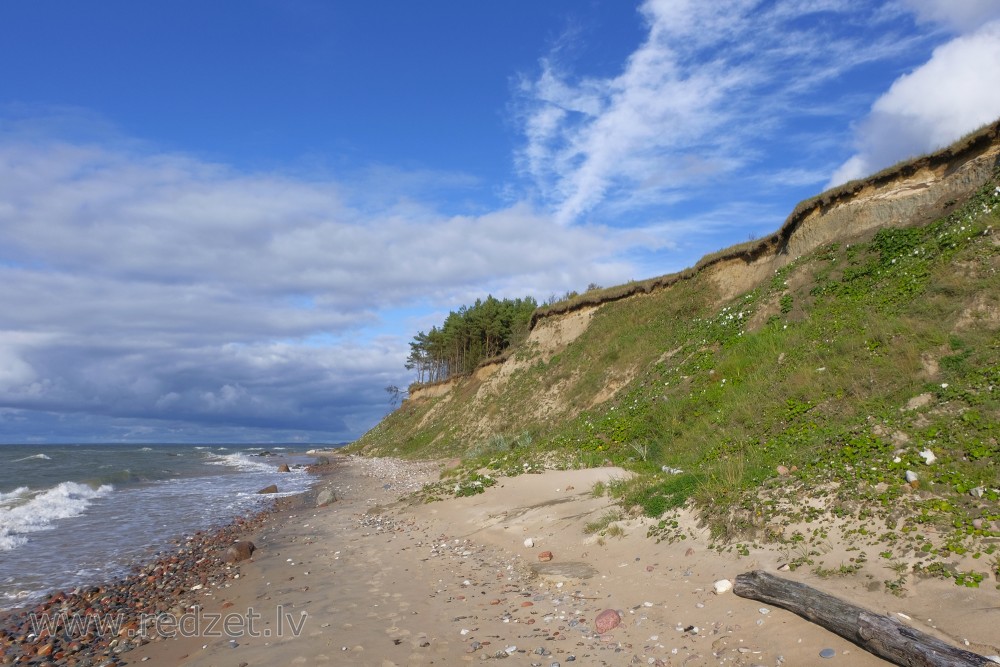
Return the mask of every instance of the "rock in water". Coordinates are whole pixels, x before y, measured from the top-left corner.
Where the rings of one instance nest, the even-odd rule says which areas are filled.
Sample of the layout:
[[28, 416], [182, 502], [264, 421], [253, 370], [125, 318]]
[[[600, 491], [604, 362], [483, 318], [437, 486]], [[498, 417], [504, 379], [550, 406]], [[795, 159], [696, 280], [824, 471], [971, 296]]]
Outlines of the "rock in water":
[[278, 489], [277, 485], [273, 484], [258, 491], [258, 494], [270, 494], [277, 493]]
[[288, 465], [289, 464], [283, 463], [277, 468], [278, 472], [285, 473], [290, 472], [290, 469]]
[[245, 540], [241, 540], [236, 542], [227, 548], [223, 556], [224, 563], [234, 563], [245, 560], [250, 558], [256, 549], [255, 545], [251, 541]]
[[615, 610], [611, 609], [607, 609], [598, 614], [594, 622], [596, 632], [602, 634], [614, 629], [621, 623], [621, 615]]

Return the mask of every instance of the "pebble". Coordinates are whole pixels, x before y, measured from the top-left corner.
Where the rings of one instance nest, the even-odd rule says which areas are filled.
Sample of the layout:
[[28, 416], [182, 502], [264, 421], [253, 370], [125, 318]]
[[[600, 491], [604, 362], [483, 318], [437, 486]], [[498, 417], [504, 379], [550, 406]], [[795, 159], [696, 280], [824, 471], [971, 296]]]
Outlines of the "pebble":
[[526, 538], [523, 543], [525, 548], [531, 548], [534, 546], [534, 542], [532, 538]]
[[[183, 613], [193, 604], [192, 593], [203, 595], [205, 591], [226, 586], [239, 575], [237, 566], [223, 566], [222, 555], [242, 537], [259, 529], [270, 515], [264, 512], [252, 517], [237, 519], [230, 525], [214, 531], [202, 531], [175, 539], [171, 550], [155, 554], [156, 561], [137, 566], [132, 574], [108, 584], [54, 592], [45, 601], [21, 611], [0, 613], [0, 664], [36, 664], [38, 658], [51, 658], [42, 664], [63, 666], [104, 665], [110, 667], [123, 664], [121, 656], [150, 641], [152, 637], [130, 634], [139, 628], [140, 615], [167, 610], [176, 615]], [[65, 614], [65, 618], [87, 614], [104, 614], [122, 617], [124, 632], [114, 637], [90, 637], [83, 639], [59, 631], [39, 647], [35, 636], [18, 630], [26, 624], [30, 613]]]
[[820, 657], [828, 659], [835, 657], [836, 653], [834, 649], [830, 648], [823, 648], [819, 653]]
[[731, 581], [727, 579], [722, 579], [714, 582], [713, 586], [715, 594], [719, 595], [727, 592], [733, 588], [733, 585]]
[[619, 626], [621, 622], [621, 616], [616, 609], [606, 609], [597, 615], [594, 621], [595, 630], [599, 635], [610, 631]]

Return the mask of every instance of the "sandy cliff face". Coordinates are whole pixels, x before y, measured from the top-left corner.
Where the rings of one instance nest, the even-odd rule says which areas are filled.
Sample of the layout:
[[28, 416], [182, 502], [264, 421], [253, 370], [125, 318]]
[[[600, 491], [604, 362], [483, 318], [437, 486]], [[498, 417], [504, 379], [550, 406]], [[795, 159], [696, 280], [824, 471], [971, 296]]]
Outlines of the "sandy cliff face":
[[450, 392], [461, 380], [461, 378], [453, 378], [446, 381], [423, 385], [411, 389], [407, 400], [413, 400], [435, 398], [442, 396]]
[[[909, 161], [861, 181], [843, 185], [799, 205], [777, 232], [754, 243], [742, 244], [702, 259], [694, 269], [636, 284], [633, 289], [618, 290], [604, 300], [614, 301], [659, 290], [669, 290], [681, 280], [709, 280], [722, 303], [752, 289], [797, 258], [833, 241], [848, 242], [868, 236], [881, 228], [924, 224], [944, 215], [988, 181], [1000, 167], [1000, 120], [941, 152]], [[416, 389], [411, 395], [413, 399], [440, 397], [463, 385], [469, 392], [470, 434], [502, 431], [503, 415], [490, 413], [489, 400], [503, 393], [512, 377], [534, 364], [548, 361], [584, 333], [602, 302], [590, 302], [537, 312], [533, 329], [523, 348], [502, 362], [490, 364], [469, 378]], [[533, 409], [538, 413], [560, 411], [559, 383], [536, 398]]]
[[828, 243], [863, 237], [881, 228], [909, 226], [929, 222], [947, 213], [954, 204], [973, 193], [991, 177], [1000, 162], [1000, 143], [993, 141], [982, 150], [973, 151], [952, 161], [924, 164], [911, 173], [900, 174], [895, 178], [873, 182], [863, 182], [859, 190], [829, 203], [819, 200], [811, 207], [789, 219], [785, 227], [792, 227], [783, 242], [772, 242], [767, 251], [754, 258], [736, 257], [726, 258], [704, 269], [720, 290], [720, 296], [724, 301], [749, 290], [790, 262]]

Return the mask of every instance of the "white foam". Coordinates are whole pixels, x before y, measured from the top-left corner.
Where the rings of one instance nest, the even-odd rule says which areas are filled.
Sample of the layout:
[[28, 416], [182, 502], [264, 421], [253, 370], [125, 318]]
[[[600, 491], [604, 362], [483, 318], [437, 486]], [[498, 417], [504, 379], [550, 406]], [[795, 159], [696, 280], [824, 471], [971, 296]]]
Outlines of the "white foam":
[[9, 492], [0, 492], [0, 507], [6, 504], [16, 504], [16, 502], [23, 499], [30, 490], [28, 487], [19, 487]]
[[25, 457], [13, 461], [14, 463], [19, 462], [31, 460], [50, 460], [52, 458], [42, 453], [34, 455]]
[[[26, 502], [10, 507], [0, 508], [0, 551], [10, 550], [24, 543], [27, 539], [24, 534], [53, 528], [57, 520], [81, 515], [94, 499], [109, 495], [114, 489], [109, 485], [103, 485], [96, 489], [74, 482], [62, 482], [54, 487], [35, 494]], [[24, 499], [31, 491], [21, 488], [7, 495], [20, 492], [19, 498]]]
[[7, 528], [0, 527], [0, 552], [5, 551], [9, 551], [23, 544], [28, 540], [26, 538], [9, 534]]
[[257, 472], [266, 472], [270, 473], [276, 471], [275, 466], [269, 463], [263, 461], [258, 457], [251, 456], [243, 453], [233, 453], [235, 454], [217, 455], [216, 459], [207, 462], [213, 465], [224, 465], [236, 468], [242, 471]]
[[2, 596], [5, 599], [13, 601], [25, 600], [36, 593], [32, 591], [22, 590], [20, 591], [16, 591], [9, 593], [3, 593]]

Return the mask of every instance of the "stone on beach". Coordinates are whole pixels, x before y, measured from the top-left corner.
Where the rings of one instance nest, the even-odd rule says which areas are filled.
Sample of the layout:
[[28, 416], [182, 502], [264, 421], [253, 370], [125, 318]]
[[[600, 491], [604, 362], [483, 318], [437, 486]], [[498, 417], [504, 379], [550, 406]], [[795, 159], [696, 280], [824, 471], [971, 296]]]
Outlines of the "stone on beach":
[[[131, 574], [108, 585], [83, 586], [71, 591], [56, 591], [40, 604], [21, 610], [0, 612], [0, 664], [33, 664], [63, 667], [94, 665], [113, 667], [126, 664], [120, 656], [161, 637], [155, 627], [147, 627], [141, 623], [142, 617], [165, 612], [180, 614], [192, 604], [191, 593], [200, 595], [240, 576], [235, 569], [222, 567], [218, 555], [241, 536], [259, 529], [270, 515], [263, 513], [249, 519], [239, 518], [231, 524], [212, 532], [197, 531], [192, 535], [174, 541], [174, 548], [157, 554], [157, 559], [136, 568]], [[98, 616], [120, 619], [118, 632], [101, 633], [89, 632], [82, 636], [68, 630], [65, 622], [56, 619]], [[32, 634], [30, 613], [49, 614], [57, 625], [57, 631], [51, 634], [44, 630], [36, 636]]]
[[316, 502], [317, 507], [323, 507], [337, 501], [337, 498], [332, 488], [327, 487], [320, 490], [317, 495]]
[[278, 472], [282, 473], [286, 473], [290, 472], [290, 469], [287, 463], [283, 463], [278, 466]]
[[258, 494], [273, 494], [278, 492], [278, 488], [276, 484], [272, 484], [258, 491]]
[[547, 562], [553, 560], [553, 555], [551, 551], [543, 551], [538, 554], [538, 560], [541, 562]]
[[251, 558], [252, 554], [256, 549], [255, 545], [250, 540], [241, 540], [236, 542], [227, 548], [223, 556], [223, 560], [228, 563], [234, 563]]
[[619, 626], [621, 622], [621, 616], [615, 609], [606, 609], [596, 616], [594, 623], [596, 633], [602, 634], [610, 631]]

